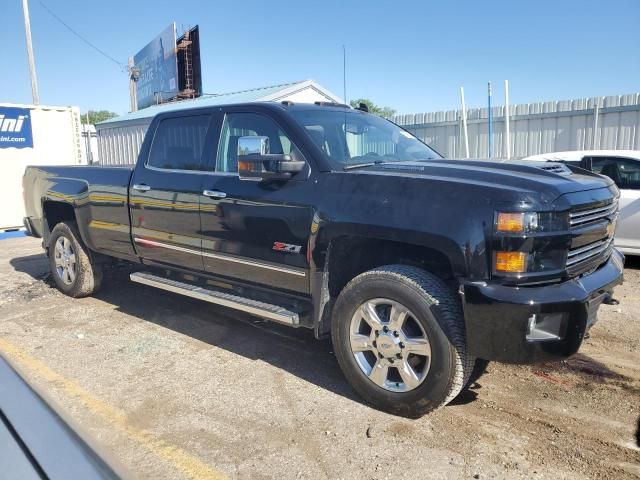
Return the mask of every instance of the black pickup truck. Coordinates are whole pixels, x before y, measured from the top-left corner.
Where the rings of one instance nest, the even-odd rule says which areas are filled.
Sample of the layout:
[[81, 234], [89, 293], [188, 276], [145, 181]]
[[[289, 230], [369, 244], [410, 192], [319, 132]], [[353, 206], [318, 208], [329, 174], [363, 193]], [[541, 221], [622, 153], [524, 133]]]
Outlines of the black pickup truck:
[[73, 297], [89, 296], [101, 286], [103, 264], [117, 258], [146, 265], [130, 277], [133, 281], [239, 310], [294, 327], [312, 328], [318, 338], [330, 335], [339, 364], [351, 385], [370, 403], [393, 413], [415, 417], [450, 402], [468, 383], [476, 367], [487, 361], [530, 363], [563, 359], [577, 352], [602, 302], [612, 302], [612, 288], [622, 280], [624, 258], [613, 246], [619, 192], [610, 179], [562, 164], [446, 160], [408, 132], [386, 120], [366, 112], [335, 104], [304, 105], [287, 102], [241, 104], [159, 113], [150, 126], [135, 166], [128, 168], [84, 167], [27, 167], [24, 178], [27, 230], [42, 239], [58, 289]]

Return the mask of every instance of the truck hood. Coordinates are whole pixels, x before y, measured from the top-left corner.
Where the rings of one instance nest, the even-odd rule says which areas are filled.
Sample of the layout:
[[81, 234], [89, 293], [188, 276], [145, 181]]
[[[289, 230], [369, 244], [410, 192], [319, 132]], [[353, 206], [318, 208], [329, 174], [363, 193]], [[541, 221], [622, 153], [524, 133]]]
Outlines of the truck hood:
[[610, 187], [613, 183], [609, 178], [581, 169], [567, 166], [563, 163], [527, 161], [498, 162], [483, 160], [461, 160], [439, 159], [437, 160], [381, 163], [366, 169], [367, 173], [375, 173], [380, 175], [412, 177], [416, 178], [425, 177], [435, 180], [454, 182], [464, 185], [474, 185], [519, 193], [520, 198], [546, 203], [551, 202], [560, 196], [569, 193]]

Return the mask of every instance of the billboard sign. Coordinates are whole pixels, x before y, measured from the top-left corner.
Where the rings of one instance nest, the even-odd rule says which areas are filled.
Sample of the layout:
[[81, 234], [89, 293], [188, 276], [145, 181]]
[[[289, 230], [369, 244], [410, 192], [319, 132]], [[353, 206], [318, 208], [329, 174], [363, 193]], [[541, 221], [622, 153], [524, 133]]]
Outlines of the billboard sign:
[[31, 121], [31, 114], [30, 110], [25, 108], [5, 107], [0, 107], [0, 148], [33, 148], [33, 141]]
[[157, 103], [161, 103], [177, 96], [178, 90], [178, 81], [176, 45], [176, 32], [174, 22], [157, 37], [148, 44], [133, 57], [134, 67], [137, 71], [136, 88], [137, 109], [145, 108]]

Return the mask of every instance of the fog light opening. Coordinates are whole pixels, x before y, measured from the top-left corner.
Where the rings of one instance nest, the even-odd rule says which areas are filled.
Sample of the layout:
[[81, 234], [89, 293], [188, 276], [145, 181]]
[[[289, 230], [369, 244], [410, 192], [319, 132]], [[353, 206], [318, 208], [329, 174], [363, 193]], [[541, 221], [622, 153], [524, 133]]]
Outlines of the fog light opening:
[[543, 341], [562, 340], [565, 334], [567, 313], [552, 313], [550, 314], [533, 314], [529, 317], [528, 321], [526, 337], [526, 341]]

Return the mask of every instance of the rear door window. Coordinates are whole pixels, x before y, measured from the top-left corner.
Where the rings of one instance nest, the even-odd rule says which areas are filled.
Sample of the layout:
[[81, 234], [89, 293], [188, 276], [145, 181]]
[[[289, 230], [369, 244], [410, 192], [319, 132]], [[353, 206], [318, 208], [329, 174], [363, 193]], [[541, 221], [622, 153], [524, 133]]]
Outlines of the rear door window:
[[149, 155], [147, 166], [155, 168], [171, 170], [199, 170], [207, 132], [211, 117], [207, 115], [198, 115], [196, 116], [184, 116], [164, 119], [159, 123], [154, 136]]

